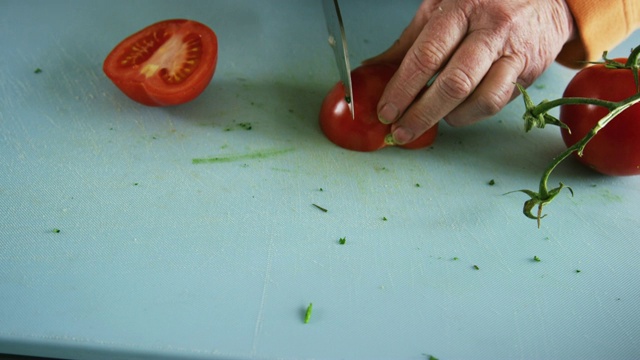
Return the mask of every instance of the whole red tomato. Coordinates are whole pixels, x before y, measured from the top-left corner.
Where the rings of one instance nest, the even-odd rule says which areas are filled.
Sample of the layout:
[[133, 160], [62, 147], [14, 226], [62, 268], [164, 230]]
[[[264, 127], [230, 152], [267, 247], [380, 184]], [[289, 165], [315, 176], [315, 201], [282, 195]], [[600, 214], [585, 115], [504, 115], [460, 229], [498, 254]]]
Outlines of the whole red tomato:
[[[611, 121], [594, 136], [586, 146], [582, 157], [575, 155], [579, 161], [589, 167], [603, 174], [616, 176], [633, 175], [640, 175], [640, 103], [624, 111]], [[597, 64], [585, 68], [578, 72], [570, 82], [562, 97], [585, 97], [613, 101], [621, 101], [635, 94], [637, 90], [632, 70], [628, 69], [614, 69], [608, 68], [601, 64]], [[592, 105], [563, 105], [560, 110], [560, 120], [569, 126], [570, 132], [565, 129], [561, 129], [564, 142], [569, 147], [582, 139], [608, 111], [606, 108]], [[625, 63], [627, 59], [615, 59], [615, 61]]]
[[181, 19], [174, 19], [155, 23], [131, 35], [118, 44], [104, 60], [103, 70], [119, 89], [133, 100], [148, 106], [160, 106], [177, 105], [193, 100], [207, 87], [213, 76], [217, 64], [218, 44], [216, 35], [209, 27], [196, 21]]
[[[397, 69], [395, 65], [385, 64], [371, 64], [358, 67], [351, 72], [351, 77], [354, 97], [352, 100], [355, 113], [355, 119], [353, 119], [345, 98], [344, 85], [339, 81], [326, 96], [322, 104], [319, 118], [321, 130], [329, 140], [341, 147], [346, 149], [365, 152], [378, 150], [388, 145], [385, 141], [391, 130], [391, 126], [380, 122], [377, 115], [377, 104], [387, 84]], [[404, 148], [415, 149], [427, 147], [433, 143], [437, 135], [437, 124], [410, 144], [400, 145]]]

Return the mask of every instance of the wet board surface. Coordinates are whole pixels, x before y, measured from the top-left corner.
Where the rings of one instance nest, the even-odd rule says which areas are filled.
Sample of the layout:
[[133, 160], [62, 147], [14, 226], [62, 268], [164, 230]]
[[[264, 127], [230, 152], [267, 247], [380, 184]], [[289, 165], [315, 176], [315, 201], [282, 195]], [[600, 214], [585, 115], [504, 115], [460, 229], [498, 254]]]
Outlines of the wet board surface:
[[[319, 1], [209, 1], [57, 2], [0, 1], [0, 173], [0, 353], [91, 359], [354, 359], [361, 358], [428, 359], [492, 358], [497, 359], [637, 359], [640, 355], [640, 277], [638, 273], [640, 253], [640, 179], [602, 177], [572, 162], [564, 163], [550, 179], [572, 186], [575, 196], [563, 193], [548, 207], [540, 229], [520, 213], [526, 195], [503, 193], [524, 188], [535, 189], [545, 165], [565, 148], [556, 127], [524, 133], [521, 117], [524, 110], [521, 97], [491, 119], [458, 130], [443, 124], [434, 148], [414, 152], [391, 147], [375, 153], [357, 153], [338, 148], [325, 139], [316, 123], [321, 100], [338, 78]], [[220, 57], [213, 81], [198, 100], [173, 108], [148, 108], [123, 96], [102, 73], [102, 60], [119, 40], [153, 22], [182, 16], [208, 24], [219, 36]], [[411, 19], [419, 2], [354, 1], [341, 4], [354, 65], [389, 46]], [[574, 72], [555, 64], [529, 89], [535, 102], [559, 97]], [[611, 53], [624, 56], [640, 39], [637, 34]], [[310, 302], [314, 310], [308, 324], [303, 321]]]

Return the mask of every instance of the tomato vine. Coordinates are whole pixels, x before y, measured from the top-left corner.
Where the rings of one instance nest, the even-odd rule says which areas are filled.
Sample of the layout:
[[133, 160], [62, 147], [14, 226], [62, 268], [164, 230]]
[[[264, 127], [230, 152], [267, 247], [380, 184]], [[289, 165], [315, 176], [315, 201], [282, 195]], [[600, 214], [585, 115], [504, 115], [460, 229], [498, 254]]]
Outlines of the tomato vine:
[[640, 82], [639, 78], [640, 45], [633, 50], [625, 63], [607, 58], [607, 51], [603, 55], [604, 61], [590, 64], [601, 64], [610, 69], [628, 69], [633, 72], [637, 93], [621, 101], [610, 101], [593, 98], [575, 97], [566, 97], [550, 101], [544, 100], [536, 106], [522, 85], [516, 84], [523, 96], [526, 110], [523, 116], [525, 124], [525, 131], [531, 131], [534, 127], [543, 128], [547, 125], [554, 125], [570, 131], [566, 124], [548, 113], [551, 109], [565, 105], [576, 105], [580, 104], [593, 105], [606, 108], [609, 112], [598, 121], [594, 127], [579, 141], [572, 145], [553, 159], [542, 174], [537, 191], [525, 189], [510, 192], [522, 192], [530, 197], [524, 204], [523, 209], [524, 215], [537, 221], [538, 228], [540, 227], [541, 219], [546, 216], [542, 213], [543, 207], [550, 203], [565, 187], [573, 194], [573, 190], [561, 182], [557, 187], [550, 188], [548, 182], [551, 174], [557, 166], [574, 152], [581, 156], [586, 146], [594, 136], [621, 113], [630, 107], [640, 102]]

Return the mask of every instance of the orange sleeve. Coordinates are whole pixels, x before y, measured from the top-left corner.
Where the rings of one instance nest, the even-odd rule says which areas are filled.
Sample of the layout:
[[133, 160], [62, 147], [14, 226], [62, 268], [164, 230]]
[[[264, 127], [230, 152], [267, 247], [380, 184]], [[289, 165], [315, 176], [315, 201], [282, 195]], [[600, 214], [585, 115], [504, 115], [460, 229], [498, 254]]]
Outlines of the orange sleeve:
[[565, 0], [574, 18], [577, 30], [575, 39], [566, 43], [556, 60], [560, 63], [571, 68], [577, 68], [582, 66], [581, 61], [596, 61], [602, 58], [603, 52], [614, 47], [640, 26], [640, 1], [636, 0]]

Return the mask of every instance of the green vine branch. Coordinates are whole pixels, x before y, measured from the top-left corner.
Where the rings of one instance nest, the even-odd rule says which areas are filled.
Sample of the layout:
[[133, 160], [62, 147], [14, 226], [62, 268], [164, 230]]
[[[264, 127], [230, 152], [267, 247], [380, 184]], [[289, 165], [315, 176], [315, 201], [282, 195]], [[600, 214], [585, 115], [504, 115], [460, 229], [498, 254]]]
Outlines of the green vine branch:
[[521, 192], [526, 194], [531, 198], [524, 203], [523, 210], [524, 215], [537, 221], [538, 229], [542, 219], [546, 216], [543, 212], [543, 208], [548, 204], [566, 187], [573, 196], [573, 190], [560, 182], [557, 187], [549, 188], [548, 183], [550, 175], [558, 165], [573, 153], [576, 152], [578, 156], [582, 156], [585, 147], [596, 134], [621, 113], [630, 107], [640, 102], [640, 83], [638, 74], [639, 70], [638, 61], [640, 57], [640, 46], [637, 46], [632, 52], [625, 64], [607, 58], [607, 52], [603, 54], [604, 62], [598, 64], [603, 64], [608, 67], [619, 69], [632, 69], [636, 83], [637, 93], [627, 99], [617, 102], [591, 98], [563, 98], [550, 101], [543, 101], [536, 106], [522, 85], [516, 84], [523, 96], [526, 109], [523, 118], [527, 132], [535, 127], [543, 128], [547, 125], [555, 125], [571, 131], [566, 125], [548, 113], [552, 109], [564, 105], [588, 104], [606, 108], [609, 112], [598, 121], [586, 136], [553, 159], [542, 174], [539, 184], [538, 191], [534, 191], [526, 189], [518, 190], [506, 193]]

